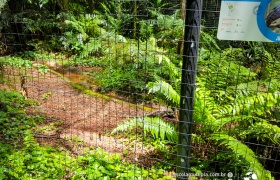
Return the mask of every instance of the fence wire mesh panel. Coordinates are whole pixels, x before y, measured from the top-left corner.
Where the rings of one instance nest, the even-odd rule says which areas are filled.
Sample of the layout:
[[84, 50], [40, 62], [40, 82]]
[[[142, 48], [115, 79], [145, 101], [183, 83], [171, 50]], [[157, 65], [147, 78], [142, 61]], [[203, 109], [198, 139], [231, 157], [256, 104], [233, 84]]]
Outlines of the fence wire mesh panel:
[[[20, 0], [0, 0], [0, 159], [0, 179], [198, 179], [257, 179], [261, 180], [280, 179], [280, 118], [279, 95], [280, 83], [278, 73], [280, 69], [280, 58], [279, 44], [273, 43], [217, 40], [217, 33], [221, 1], [215, 0], [199, 1], [183, 0], [113, 0], [83, 1], [65, 0], [61, 1], [49, 0], [32, 1]], [[203, 9], [196, 9], [200, 3]]]

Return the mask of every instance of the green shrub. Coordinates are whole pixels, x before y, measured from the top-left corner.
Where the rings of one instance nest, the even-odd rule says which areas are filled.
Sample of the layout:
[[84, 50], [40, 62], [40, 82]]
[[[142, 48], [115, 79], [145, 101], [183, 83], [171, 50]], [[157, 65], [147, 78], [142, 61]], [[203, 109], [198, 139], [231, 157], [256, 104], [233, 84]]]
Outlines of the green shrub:
[[16, 92], [8, 92], [5, 90], [0, 90], [0, 134], [3, 134], [3, 137], [5, 140], [19, 142], [21, 139], [23, 134], [26, 130], [31, 128], [35, 125], [37, 121], [42, 119], [42, 117], [38, 116], [27, 116], [23, 108], [31, 104], [34, 104], [34, 102], [25, 100], [20, 93]]

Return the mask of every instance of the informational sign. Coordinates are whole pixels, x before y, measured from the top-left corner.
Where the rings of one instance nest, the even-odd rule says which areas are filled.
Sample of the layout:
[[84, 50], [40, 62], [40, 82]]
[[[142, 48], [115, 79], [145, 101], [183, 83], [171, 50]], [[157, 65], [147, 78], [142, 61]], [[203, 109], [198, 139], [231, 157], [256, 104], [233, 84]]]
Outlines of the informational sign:
[[253, 41], [276, 42], [280, 42], [280, 0], [222, 0], [218, 30], [218, 39], [225, 40], [232, 40]]

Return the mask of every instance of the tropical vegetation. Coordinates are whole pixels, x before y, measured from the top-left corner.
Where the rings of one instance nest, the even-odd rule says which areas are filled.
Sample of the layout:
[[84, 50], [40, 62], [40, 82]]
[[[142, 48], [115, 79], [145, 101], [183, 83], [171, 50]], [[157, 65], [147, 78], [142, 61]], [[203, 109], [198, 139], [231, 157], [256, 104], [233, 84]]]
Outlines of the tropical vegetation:
[[[67, 67], [85, 66], [102, 68], [97, 72], [89, 72], [85, 74], [99, 83], [98, 92], [103, 93], [114, 92], [121, 96], [129, 96], [131, 103], [152, 102], [171, 107], [176, 117], [180, 104], [180, 96], [182, 57], [182, 45], [184, 21], [181, 15], [180, 6], [176, 7], [166, 0], [132, 1], [82, 1], [63, 0], [58, 2], [50, 0], [29, 1], [0, 0], [0, 83], [9, 83], [3, 76], [5, 67], [11, 66], [24, 69], [33, 67], [33, 61], [40, 59], [57, 59], [59, 65]], [[191, 171], [196, 173], [211, 172], [232, 172], [236, 179], [244, 177], [250, 172], [255, 173], [258, 179], [279, 179], [279, 170], [280, 118], [279, 113], [280, 99], [279, 90], [280, 86], [278, 74], [280, 67], [279, 56], [279, 44], [256, 42], [224, 42], [214, 39], [216, 32], [205, 25], [201, 29], [201, 35], [199, 53], [192, 136]], [[176, 165], [176, 144], [178, 140], [178, 120], [168, 121], [164, 118], [145, 116], [130, 118], [111, 132], [112, 136], [121, 137], [125, 136], [138, 137], [143, 143], [154, 147], [154, 155], [160, 160], [154, 167], [146, 168], [124, 161], [119, 155], [109, 154], [101, 149], [85, 151], [82, 155], [76, 157], [62, 148], [39, 145], [34, 138], [37, 124], [43, 121], [44, 117], [27, 115], [24, 110], [29, 106], [36, 106], [38, 102], [24, 99], [19, 92], [0, 90], [0, 97], [0, 179], [61, 179], [65, 178], [76, 179], [128, 179], [135, 178], [149, 179], [170, 178], [165, 172], [174, 172]], [[43, 75], [51, 68], [41, 64], [38, 69]], [[209, 19], [202, 19], [207, 23]]]

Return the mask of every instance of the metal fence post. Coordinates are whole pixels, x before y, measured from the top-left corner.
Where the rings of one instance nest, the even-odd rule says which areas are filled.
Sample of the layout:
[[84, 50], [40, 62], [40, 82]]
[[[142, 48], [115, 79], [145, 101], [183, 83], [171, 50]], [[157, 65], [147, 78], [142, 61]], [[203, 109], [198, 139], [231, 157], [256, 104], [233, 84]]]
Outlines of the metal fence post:
[[200, 31], [201, 12], [202, 6], [202, 0], [187, 0], [186, 7], [185, 26], [183, 60], [182, 73], [181, 96], [180, 106], [179, 125], [179, 139], [178, 146], [177, 175], [177, 179], [188, 179], [188, 174], [190, 170], [191, 139], [192, 130], [191, 125], [192, 127], [193, 117], [194, 101], [196, 82], [197, 60], [199, 43]]

